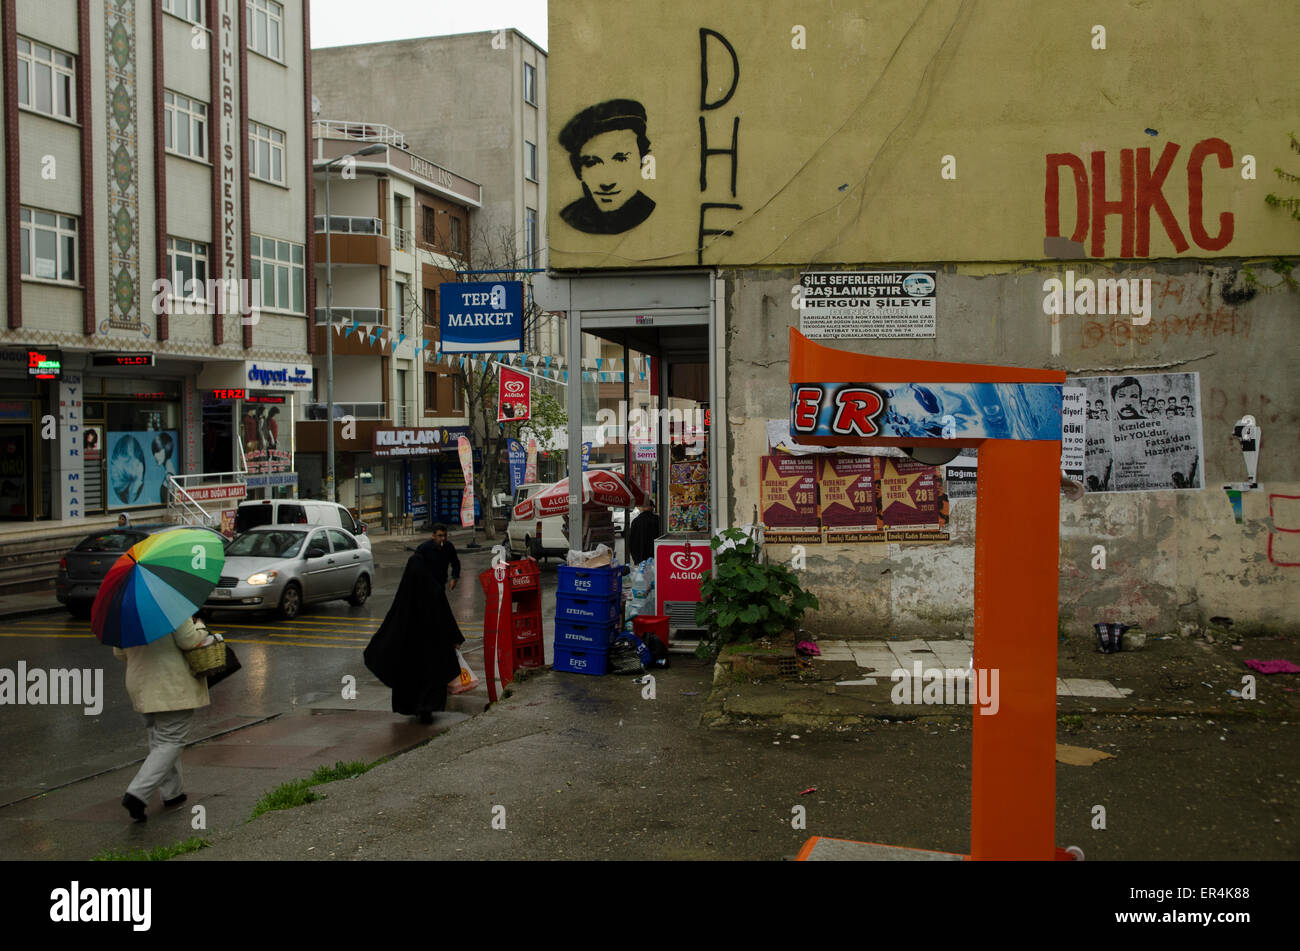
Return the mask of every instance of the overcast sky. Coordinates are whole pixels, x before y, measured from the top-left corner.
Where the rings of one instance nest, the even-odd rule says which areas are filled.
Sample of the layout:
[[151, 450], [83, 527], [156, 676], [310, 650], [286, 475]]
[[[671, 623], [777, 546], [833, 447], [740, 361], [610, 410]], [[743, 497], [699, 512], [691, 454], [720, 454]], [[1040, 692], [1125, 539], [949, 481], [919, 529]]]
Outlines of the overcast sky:
[[548, 48], [547, 25], [547, 0], [360, 0], [314, 0], [311, 4], [311, 39], [313, 48], [357, 44], [418, 37], [514, 28], [544, 49]]

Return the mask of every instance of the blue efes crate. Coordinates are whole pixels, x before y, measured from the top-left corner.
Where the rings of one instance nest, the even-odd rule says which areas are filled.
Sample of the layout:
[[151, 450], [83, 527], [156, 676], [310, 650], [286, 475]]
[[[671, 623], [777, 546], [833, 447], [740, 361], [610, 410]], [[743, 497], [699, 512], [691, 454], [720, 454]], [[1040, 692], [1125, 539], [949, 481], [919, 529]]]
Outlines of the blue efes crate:
[[617, 631], [617, 626], [613, 624], [592, 624], [562, 620], [557, 620], [555, 627], [554, 642], [557, 648], [562, 647], [577, 649], [600, 651], [607, 651]]
[[621, 567], [609, 566], [597, 568], [587, 568], [564, 565], [560, 565], [558, 569], [557, 594], [570, 594], [581, 597], [615, 597], [621, 595], [622, 585]]
[[607, 658], [607, 652], [562, 647], [557, 643], [554, 650], [553, 670], [600, 676], [606, 674]]
[[616, 597], [599, 598], [578, 596], [566, 594], [557, 594], [555, 621], [568, 621], [589, 624], [616, 624], [619, 619], [621, 605]]

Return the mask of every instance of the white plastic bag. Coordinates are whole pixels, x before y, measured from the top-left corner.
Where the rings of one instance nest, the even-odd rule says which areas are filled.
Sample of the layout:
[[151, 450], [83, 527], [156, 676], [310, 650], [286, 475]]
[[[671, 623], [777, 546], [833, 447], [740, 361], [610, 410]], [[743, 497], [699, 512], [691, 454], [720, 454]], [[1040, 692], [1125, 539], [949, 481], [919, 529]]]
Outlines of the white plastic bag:
[[479, 681], [469, 667], [462, 653], [458, 649], [456, 653], [460, 669], [459, 675], [448, 683], [448, 693], [453, 695], [471, 691], [479, 685]]

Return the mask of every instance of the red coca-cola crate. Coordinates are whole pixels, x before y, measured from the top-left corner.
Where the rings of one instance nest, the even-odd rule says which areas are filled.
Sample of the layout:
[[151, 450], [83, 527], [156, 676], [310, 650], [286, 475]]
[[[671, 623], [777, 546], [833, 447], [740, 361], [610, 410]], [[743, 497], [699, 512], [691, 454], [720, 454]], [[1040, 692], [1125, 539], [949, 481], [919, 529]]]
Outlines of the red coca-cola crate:
[[507, 563], [507, 587], [509, 591], [516, 592], [539, 589], [540, 585], [540, 569], [535, 559], [531, 558], [527, 558], [514, 562]]
[[514, 651], [514, 667], [519, 668], [535, 668], [544, 666], [544, 646], [542, 641], [523, 644], [516, 644]]
[[514, 644], [518, 646], [523, 643], [540, 639], [542, 634], [542, 623], [539, 611], [514, 615], [512, 622], [512, 635]]

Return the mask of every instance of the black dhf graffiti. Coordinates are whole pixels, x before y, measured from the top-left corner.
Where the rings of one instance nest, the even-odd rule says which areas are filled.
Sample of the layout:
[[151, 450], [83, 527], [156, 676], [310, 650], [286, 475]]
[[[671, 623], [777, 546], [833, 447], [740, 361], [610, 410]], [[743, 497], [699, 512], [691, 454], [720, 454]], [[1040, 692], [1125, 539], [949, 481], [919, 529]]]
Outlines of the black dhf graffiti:
[[[737, 90], [739, 79], [739, 60], [734, 48], [724, 36], [716, 31], [705, 28], [699, 28], [700, 50], [700, 112], [716, 110], [731, 100]], [[709, 158], [714, 156], [731, 155], [730, 196], [735, 199], [738, 163], [738, 146], [739, 116], [733, 117], [731, 144], [730, 149], [709, 149], [705, 117], [699, 116], [700, 141], [700, 192], [704, 193], [708, 189], [707, 166]], [[708, 101], [708, 40], [710, 36], [720, 42], [730, 56], [732, 72], [731, 83], [725, 95], [713, 102]], [[742, 210], [741, 204], [722, 202], [701, 202], [697, 243], [697, 263], [703, 264], [704, 243], [706, 236], [733, 236], [734, 232], [729, 229], [705, 228], [705, 212], [711, 209], [725, 209]]]

